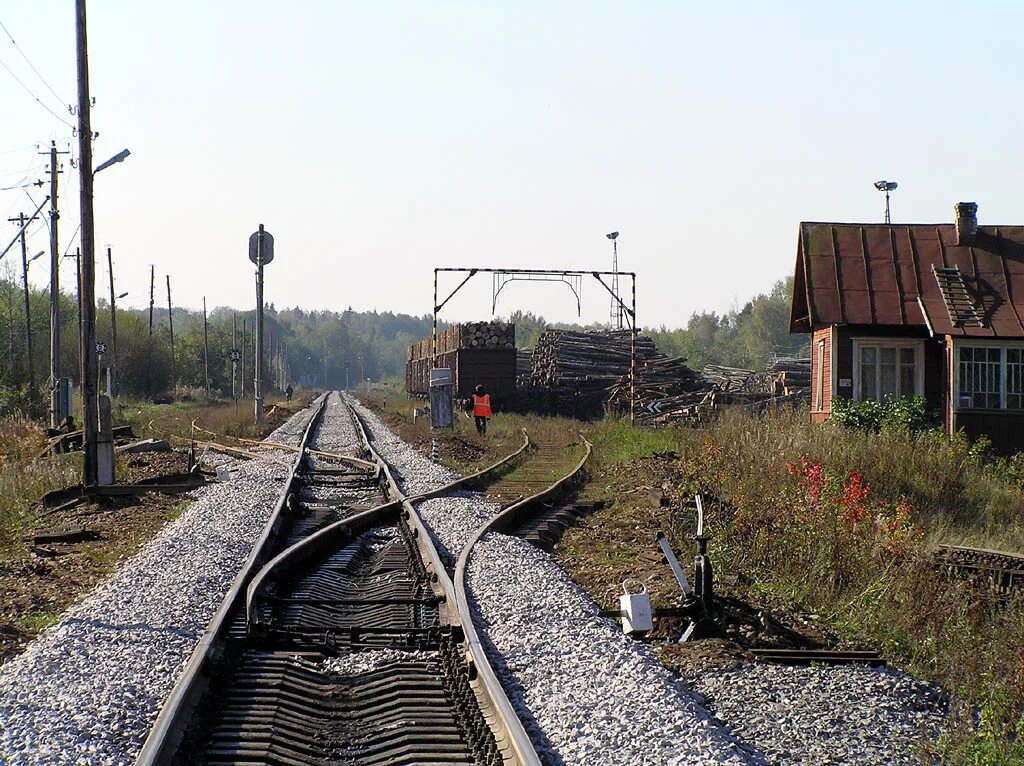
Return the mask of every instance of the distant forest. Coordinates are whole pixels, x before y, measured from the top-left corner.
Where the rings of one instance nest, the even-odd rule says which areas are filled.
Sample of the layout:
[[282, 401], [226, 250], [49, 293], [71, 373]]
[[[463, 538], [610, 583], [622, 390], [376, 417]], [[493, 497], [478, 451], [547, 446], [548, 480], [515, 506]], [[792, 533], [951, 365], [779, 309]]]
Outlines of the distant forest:
[[[272, 350], [280, 374], [270, 381], [281, 388], [289, 383], [339, 387], [367, 378], [374, 380], [403, 376], [408, 345], [430, 335], [431, 319], [389, 312], [307, 311], [299, 308], [279, 309], [268, 303], [265, 313], [268, 350]], [[775, 356], [806, 355], [808, 344], [806, 335], [788, 335], [789, 303], [792, 279], [777, 282], [769, 293], [757, 296], [740, 309], [724, 313], [694, 312], [683, 329], [645, 328], [666, 354], [686, 357], [693, 368], [712, 363], [751, 368], [762, 368]], [[43, 394], [49, 370], [49, 303], [47, 291], [31, 288], [29, 298], [32, 333], [32, 370], [36, 394], [29, 393], [29, 368], [24, 325], [24, 297], [21, 283], [9, 272], [0, 278], [0, 410], [20, 409], [35, 412], [46, 406]], [[151, 396], [173, 388], [168, 313], [166, 307], [155, 309], [151, 335], [148, 310], [117, 309], [117, 390], [128, 396]], [[252, 333], [256, 310], [236, 312], [228, 308], [213, 308], [208, 315], [209, 370], [213, 390], [227, 395], [231, 390], [232, 317], [237, 325], [235, 347], [241, 349], [244, 324], [248, 380], [252, 377]], [[202, 389], [204, 377], [202, 312], [174, 308], [175, 384], [181, 388]], [[60, 295], [62, 375], [78, 379], [77, 311], [74, 295]], [[517, 346], [530, 347], [548, 326], [580, 327], [576, 325], [550, 325], [542, 316], [517, 311], [507, 318], [517, 324]], [[100, 365], [109, 366], [113, 351], [109, 302], [100, 299], [97, 312], [97, 339], [106, 343], [109, 350]]]

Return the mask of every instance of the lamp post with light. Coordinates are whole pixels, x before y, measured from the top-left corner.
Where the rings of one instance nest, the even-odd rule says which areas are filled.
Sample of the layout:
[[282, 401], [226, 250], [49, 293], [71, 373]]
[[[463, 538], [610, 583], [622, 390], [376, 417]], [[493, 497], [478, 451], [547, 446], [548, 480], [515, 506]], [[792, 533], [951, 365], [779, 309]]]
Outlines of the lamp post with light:
[[885, 193], [885, 223], [888, 224], [891, 222], [890, 213], [890, 192], [894, 190], [898, 187], [897, 181], [880, 180], [873, 183], [876, 189]]

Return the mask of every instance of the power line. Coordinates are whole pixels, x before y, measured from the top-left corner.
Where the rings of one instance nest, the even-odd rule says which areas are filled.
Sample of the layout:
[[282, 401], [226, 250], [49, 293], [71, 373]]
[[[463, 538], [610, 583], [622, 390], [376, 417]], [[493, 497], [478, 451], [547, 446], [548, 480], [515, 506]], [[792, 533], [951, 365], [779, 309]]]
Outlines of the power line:
[[34, 93], [7, 65], [1, 58], [0, 64], [11, 76], [35, 101], [60, 122], [70, 128], [75, 129], [75, 126], [65, 120], [42, 101]]
[[0, 187], [0, 191], [5, 191], [30, 188], [29, 187], [38, 185], [38, 182], [25, 182], [18, 185], [11, 186], [5, 187]]
[[17, 43], [5, 25], [0, 20], [0, 26], [7, 35], [11, 42], [18, 51], [29, 66], [39, 79], [47, 88], [60, 104], [67, 104], [66, 100], [61, 98], [33, 64]]

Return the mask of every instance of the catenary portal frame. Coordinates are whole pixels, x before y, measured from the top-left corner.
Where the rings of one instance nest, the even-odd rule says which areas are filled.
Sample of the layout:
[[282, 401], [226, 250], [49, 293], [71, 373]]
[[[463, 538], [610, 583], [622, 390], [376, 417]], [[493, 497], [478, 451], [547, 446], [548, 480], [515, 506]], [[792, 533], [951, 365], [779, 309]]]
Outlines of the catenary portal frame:
[[[630, 422], [635, 422], [637, 362], [637, 345], [638, 329], [636, 321], [636, 272], [519, 269], [470, 268], [435, 268], [431, 354], [433, 364], [437, 364], [437, 329], [439, 312], [476, 273], [492, 273], [492, 312], [496, 310], [496, 304], [499, 293], [511, 281], [561, 282], [568, 285], [576, 298], [578, 313], [581, 314], [581, 295], [583, 278], [589, 275], [596, 279], [612, 296], [627, 317], [631, 334], [630, 384]], [[467, 274], [464, 278], [446, 298], [439, 303], [438, 283], [440, 272], [453, 272]], [[628, 307], [619, 295], [604, 281], [603, 277], [629, 277], [631, 281], [631, 303]]]

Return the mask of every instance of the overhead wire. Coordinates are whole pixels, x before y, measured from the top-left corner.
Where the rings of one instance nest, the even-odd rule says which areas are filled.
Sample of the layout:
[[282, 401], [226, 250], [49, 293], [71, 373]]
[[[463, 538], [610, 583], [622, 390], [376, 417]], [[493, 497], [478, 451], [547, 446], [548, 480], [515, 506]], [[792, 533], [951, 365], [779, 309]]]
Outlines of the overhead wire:
[[53, 88], [29, 59], [22, 49], [17, 43], [5, 25], [0, 20], [0, 27], [8, 37], [13, 45], [18, 51], [22, 57], [39, 79], [47, 88], [57, 101], [62, 104], [68, 103], [58, 95]]
[[45, 104], [10, 68], [1, 58], [0, 61], [0, 67], [3, 67], [20, 86], [41, 106], [55, 118], [68, 127], [74, 130], [75, 126], [71, 124]]

